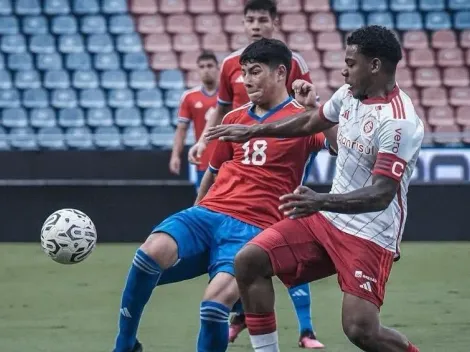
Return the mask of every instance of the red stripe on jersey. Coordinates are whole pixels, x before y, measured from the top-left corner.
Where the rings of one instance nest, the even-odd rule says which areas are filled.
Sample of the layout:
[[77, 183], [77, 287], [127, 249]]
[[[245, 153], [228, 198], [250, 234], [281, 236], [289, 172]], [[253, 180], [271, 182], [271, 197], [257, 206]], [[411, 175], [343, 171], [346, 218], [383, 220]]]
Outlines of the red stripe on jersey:
[[[400, 158], [394, 154], [386, 153], [379, 153], [376, 160], [372, 174], [379, 174], [393, 179], [397, 181], [401, 181], [406, 168], [407, 162]], [[389, 167], [384, 168], [383, 166], [385, 161]], [[392, 162], [390, 165], [390, 160]]]
[[401, 240], [402, 234], [402, 228], [404, 220], [404, 213], [402, 197], [401, 192], [401, 184], [400, 186], [397, 193], [398, 203], [400, 214], [399, 212], [400, 219], [398, 232], [397, 236], [396, 253], [399, 254], [399, 244]]
[[400, 102], [401, 113], [401, 117], [402, 119], [406, 119], [405, 111], [404, 108], [404, 104], [402, 99], [400, 95], [397, 96], [399, 102]]
[[396, 119], [397, 119], [397, 110], [396, 105], [393, 99], [391, 102], [390, 101], [393, 111], [393, 118]]

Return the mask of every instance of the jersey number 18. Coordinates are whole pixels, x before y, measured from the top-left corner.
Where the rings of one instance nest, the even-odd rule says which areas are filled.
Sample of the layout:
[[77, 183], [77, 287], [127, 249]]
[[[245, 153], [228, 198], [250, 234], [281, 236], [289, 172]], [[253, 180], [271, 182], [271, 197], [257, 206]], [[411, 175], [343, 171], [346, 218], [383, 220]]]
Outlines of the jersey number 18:
[[265, 151], [267, 150], [267, 140], [257, 140], [253, 142], [251, 149], [251, 141], [246, 142], [242, 147], [244, 151], [244, 159], [242, 160], [242, 164], [248, 165], [252, 164], [258, 166], [265, 164], [266, 160], [266, 155]]

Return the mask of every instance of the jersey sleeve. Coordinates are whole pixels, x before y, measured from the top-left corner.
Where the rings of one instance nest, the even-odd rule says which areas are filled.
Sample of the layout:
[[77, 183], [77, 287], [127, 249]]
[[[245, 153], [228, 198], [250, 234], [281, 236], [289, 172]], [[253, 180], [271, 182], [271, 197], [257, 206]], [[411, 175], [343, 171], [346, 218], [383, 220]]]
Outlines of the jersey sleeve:
[[193, 117], [191, 113], [189, 101], [189, 96], [188, 94], [184, 94], [181, 99], [179, 108], [178, 113], [178, 122], [188, 124], [192, 121]]
[[392, 119], [390, 118], [383, 121], [379, 127], [378, 136], [379, 148], [376, 161], [372, 173], [386, 176], [400, 182], [407, 165], [407, 164], [420, 149], [423, 137], [423, 129], [419, 126], [417, 127], [413, 121], [409, 121], [405, 119]]
[[[232, 143], [223, 141], [217, 140], [216, 147], [215, 145], [214, 151], [210, 159], [209, 165], [209, 169], [212, 173], [216, 174], [219, 170], [223, 163], [227, 161], [232, 159], [233, 155], [233, 150]], [[222, 124], [230, 124], [231, 120], [227, 114], [223, 119]]]
[[233, 93], [232, 86], [230, 80], [230, 61], [223, 61], [222, 67], [219, 78], [218, 98], [217, 99], [218, 104], [223, 105], [231, 105], [233, 101]]
[[327, 142], [325, 137], [323, 133], [318, 133], [309, 137], [309, 151], [312, 152], [317, 152], [327, 147]]
[[347, 84], [339, 88], [327, 102], [320, 106], [319, 113], [320, 117], [329, 121], [333, 123], [339, 123], [339, 116], [341, 109], [343, 100], [347, 94], [348, 88]]
[[292, 61], [292, 65], [288, 81], [288, 90], [290, 95], [294, 96], [295, 94], [292, 89], [292, 85], [294, 81], [298, 80], [304, 80], [312, 84], [312, 81], [310, 75], [308, 66], [304, 59], [300, 55], [296, 53], [292, 53], [293, 56]]

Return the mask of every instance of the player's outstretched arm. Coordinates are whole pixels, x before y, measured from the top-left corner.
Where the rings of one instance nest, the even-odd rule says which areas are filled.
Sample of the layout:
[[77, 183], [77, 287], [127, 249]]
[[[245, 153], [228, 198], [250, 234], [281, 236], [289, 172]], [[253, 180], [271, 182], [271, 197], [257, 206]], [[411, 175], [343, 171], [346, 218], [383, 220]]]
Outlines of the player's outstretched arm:
[[204, 198], [208, 191], [215, 181], [216, 177], [216, 174], [212, 173], [209, 169], [207, 169], [201, 181], [201, 184], [198, 191], [197, 197], [195, 201], [195, 204], [197, 204]]

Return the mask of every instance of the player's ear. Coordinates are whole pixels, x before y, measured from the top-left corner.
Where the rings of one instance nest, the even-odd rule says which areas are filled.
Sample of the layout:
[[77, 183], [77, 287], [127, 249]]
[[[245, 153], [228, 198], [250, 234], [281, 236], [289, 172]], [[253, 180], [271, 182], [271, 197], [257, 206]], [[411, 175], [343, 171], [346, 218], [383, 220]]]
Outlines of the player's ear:
[[275, 16], [272, 20], [274, 29], [274, 31], [278, 31], [280, 28], [280, 20], [279, 16]]
[[378, 58], [373, 58], [370, 63], [371, 71], [372, 74], [377, 74], [380, 70], [382, 66], [382, 63], [380, 59]]
[[277, 69], [277, 72], [278, 80], [281, 81], [285, 80], [287, 76], [287, 69], [285, 65], [279, 65]]

